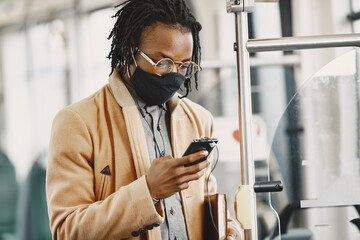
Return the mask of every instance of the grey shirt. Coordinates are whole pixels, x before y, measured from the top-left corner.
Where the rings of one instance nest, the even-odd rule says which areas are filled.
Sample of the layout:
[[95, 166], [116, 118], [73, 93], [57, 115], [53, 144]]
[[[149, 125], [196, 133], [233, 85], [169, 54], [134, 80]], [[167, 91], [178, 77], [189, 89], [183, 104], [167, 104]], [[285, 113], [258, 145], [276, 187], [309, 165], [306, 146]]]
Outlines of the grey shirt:
[[[161, 106], [153, 105], [155, 106], [147, 106], [131, 87], [127, 86], [129, 91], [138, 107], [146, 138], [149, 156], [151, 162], [156, 158], [172, 155], [170, 120], [170, 114], [165, 103]], [[165, 221], [160, 225], [162, 240], [187, 240], [187, 233], [180, 195], [178, 192], [170, 197], [161, 200], [165, 211]]]

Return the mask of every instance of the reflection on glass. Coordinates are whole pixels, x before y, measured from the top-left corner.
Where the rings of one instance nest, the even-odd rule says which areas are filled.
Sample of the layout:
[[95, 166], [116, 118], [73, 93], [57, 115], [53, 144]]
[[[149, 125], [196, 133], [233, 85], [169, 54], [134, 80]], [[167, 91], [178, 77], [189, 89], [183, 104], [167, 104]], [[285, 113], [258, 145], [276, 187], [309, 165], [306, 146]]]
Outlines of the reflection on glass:
[[[359, 239], [360, 229], [356, 225], [360, 216], [360, 174], [359, 127], [360, 121], [359, 102], [360, 98], [359, 91], [359, 50], [353, 50], [325, 66], [299, 90], [288, 106], [279, 123], [271, 147], [272, 153], [269, 157], [270, 180], [282, 180], [285, 189], [280, 193], [272, 193], [269, 200], [279, 214], [282, 238], [295, 237], [291, 239]], [[280, 234], [275, 230], [270, 238], [274, 238]]]

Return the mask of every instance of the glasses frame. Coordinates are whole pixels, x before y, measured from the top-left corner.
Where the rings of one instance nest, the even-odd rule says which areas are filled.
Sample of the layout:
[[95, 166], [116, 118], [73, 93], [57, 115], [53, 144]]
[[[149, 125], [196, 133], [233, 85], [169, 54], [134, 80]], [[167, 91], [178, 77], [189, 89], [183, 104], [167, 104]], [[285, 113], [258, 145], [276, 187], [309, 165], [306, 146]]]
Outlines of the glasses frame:
[[[199, 66], [193, 61], [179, 62], [181, 61], [175, 61], [170, 58], [163, 58], [156, 62], [156, 63], [148, 56], [142, 51], [138, 48], [135, 48], [135, 51], [140, 52], [138, 53], [153, 66], [154, 70], [156, 75], [161, 76], [165, 74], [169, 73], [173, 70], [174, 66], [178, 65], [177, 66], [176, 68], [178, 73], [180, 74], [179, 72], [179, 68], [181, 68], [181, 66], [187, 63], [191, 63], [195, 67], [195, 71], [190, 75], [189, 76], [183, 75], [184, 76], [187, 78], [191, 78], [195, 73], [200, 71], [202, 70], [200, 66]], [[163, 74], [159, 74], [156, 72], [156, 68], [159, 63], [160, 62], [165, 60], [169, 60], [173, 63], [173, 67], [169, 70], [169, 72]]]

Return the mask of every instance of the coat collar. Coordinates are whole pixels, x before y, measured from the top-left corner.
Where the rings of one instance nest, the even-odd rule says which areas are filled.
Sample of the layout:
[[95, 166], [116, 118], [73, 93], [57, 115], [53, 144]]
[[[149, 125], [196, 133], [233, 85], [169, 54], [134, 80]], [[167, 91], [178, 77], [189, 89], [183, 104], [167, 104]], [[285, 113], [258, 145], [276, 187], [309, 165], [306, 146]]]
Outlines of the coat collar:
[[136, 106], [134, 101], [131, 95], [126, 86], [123, 82], [117, 70], [118, 69], [114, 69], [109, 79], [109, 87], [112, 94], [115, 98], [116, 102], [123, 108], [134, 106]]

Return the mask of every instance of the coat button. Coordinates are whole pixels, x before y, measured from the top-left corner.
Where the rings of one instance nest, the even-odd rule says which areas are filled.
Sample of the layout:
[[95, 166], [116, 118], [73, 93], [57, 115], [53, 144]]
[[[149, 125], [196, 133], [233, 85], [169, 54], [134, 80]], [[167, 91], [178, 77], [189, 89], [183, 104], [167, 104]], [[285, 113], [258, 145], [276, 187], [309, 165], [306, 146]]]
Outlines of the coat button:
[[139, 232], [135, 231], [130, 234], [134, 237], [135, 237], [139, 236]]
[[140, 234], [142, 235], [146, 233], [146, 229], [145, 228], [141, 228], [139, 231]]
[[170, 210], [170, 214], [173, 215], [175, 214], [175, 211], [172, 207]]
[[146, 227], [147, 230], [152, 230], [154, 226], [153, 225], [149, 225], [147, 226]]

